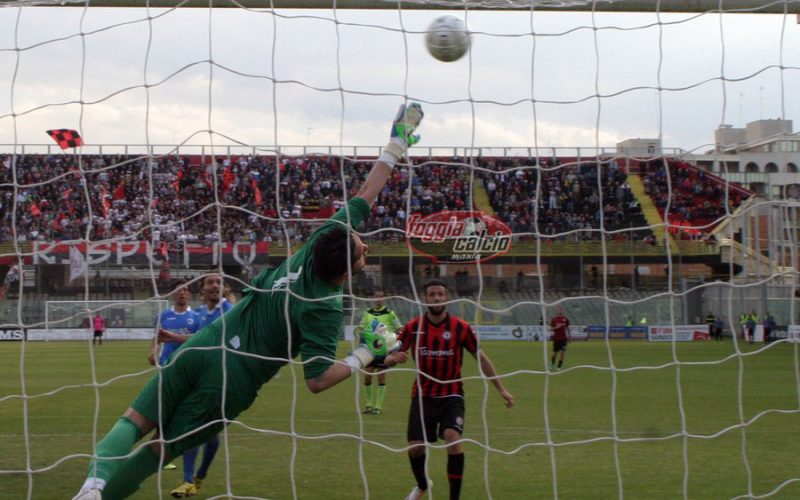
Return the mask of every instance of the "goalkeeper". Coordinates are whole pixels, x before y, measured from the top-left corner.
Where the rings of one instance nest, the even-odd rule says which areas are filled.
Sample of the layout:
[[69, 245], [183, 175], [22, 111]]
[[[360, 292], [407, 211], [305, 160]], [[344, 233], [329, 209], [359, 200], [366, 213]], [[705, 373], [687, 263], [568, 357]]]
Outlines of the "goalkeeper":
[[[196, 333], [175, 352], [170, 363], [153, 376], [106, 436], [96, 444], [88, 475], [75, 500], [124, 498], [134, 493], [145, 479], [159, 470], [160, 465], [205, 442], [252, 405], [262, 385], [272, 378], [291, 359], [301, 356], [307, 387], [313, 394], [325, 390], [378, 361], [390, 366], [406, 360], [406, 354], [396, 351], [399, 347], [396, 336], [382, 328], [362, 333], [362, 344], [340, 362], [334, 362], [343, 323], [343, 284], [365, 265], [368, 248], [354, 231], [368, 216], [372, 205], [392, 174], [394, 164], [404, 157], [408, 146], [418, 142], [419, 136], [411, 135], [423, 117], [421, 105], [412, 103], [401, 108], [391, 127], [391, 138], [354, 198], [311, 235], [305, 245], [275, 269], [267, 269], [255, 278], [243, 297], [228, 313]], [[131, 455], [137, 442], [153, 430], [156, 435]]]
[[[355, 334], [360, 337], [361, 333], [367, 329], [372, 322], [376, 320], [382, 324], [391, 332], [398, 333], [402, 329], [403, 325], [394, 311], [386, 307], [383, 303], [384, 294], [383, 290], [377, 289], [374, 293], [374, 305], [365, 312], [359, 325], [355, 330]], [[366, 402], [364, 413], [378, 415], [382, 414], [382, 406], [385, 395], [385, 384], [386, 372], [378, 367], [366, 367], [365, 372], [364, 379]], [[377, 371], [378, 386], [377, 390], [373, 390], [372, 380], [374, 371]]]

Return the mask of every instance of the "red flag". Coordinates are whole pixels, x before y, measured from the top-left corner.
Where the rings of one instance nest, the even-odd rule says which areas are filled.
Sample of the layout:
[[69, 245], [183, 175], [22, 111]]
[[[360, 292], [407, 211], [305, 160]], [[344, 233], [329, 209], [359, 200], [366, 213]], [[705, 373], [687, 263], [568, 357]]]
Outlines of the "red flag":
[[109, 213], [111, 206], [111, 201], [106, 189], [104, 188], [101, 193], [101, 197], [103, 210], [103, 217], [108, 218]]
[[37, 217], [42, 216], [41, 211], [38, 206], [35, 202], [32, 202], [30, 208], [30, 212], [32, 216]]
[[176, 180], [172, 183], [171, 184], [173, 188], [177, 191], [181, 190], [180, 189], [180, 183], [183, 177], [183, 170], [179, 170], [176, 175]]
[[57, 142], [61, 149], [75, 148], [83, 145], [83, 141], [77, 130], [65, 129], [54, 129], [45, 131], [53, 140]]
[[261, 205], [263, 200], [262, 199], [262, 194], [260, 189], [259, 188], [255, 179], [251, 179], [251, 185], [254, 191], [255, 199], [255, 201], [257, 205]]
[[120, 200], [125, 199], [125, 193], [126, 195], [125, 186], [125, 182], [126, 181], [122, 180], [113, 193], [113, 199], [116, 200]]
[[223, 181], [222, 185], [223, 189], [223, 193], [226, 193], [230, 188], [232, 184], [235, 177], [232, 170], [231, 165], [225, 168], [223, 175]]
[[71, 194], [73, 191], [72, 187], [71, 189], [67, 189], [63, 192], [62, 197], [64, 200], [68, 200], [71, 195]]

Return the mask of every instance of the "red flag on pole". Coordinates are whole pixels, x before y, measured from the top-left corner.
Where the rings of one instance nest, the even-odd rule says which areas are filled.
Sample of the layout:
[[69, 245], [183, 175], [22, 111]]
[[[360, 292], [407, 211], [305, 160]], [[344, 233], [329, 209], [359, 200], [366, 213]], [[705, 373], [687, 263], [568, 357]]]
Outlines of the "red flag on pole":
[[251, 185], [254, 191], [255, 199], [255, 201], [257, 205], [261, 205], [263, 200], [261, 191], [258, 186], [257, 182], [255, 179], [251, 179]]
[[162, 283], [168, 281], [170, 277], [169, 252], [167, 242], [161, 242], [158, 252], [162, 257], [162, 261], [159, 274], [159, 279]]
[[232, 184], [235, 177], [231, 165], [225, 168], [223, 175], [223, 183], [222, 181], [223, 192], [226, 193], [230, 188]]
[[183, 170], [179, 170], [176, 175], [176, 179], [175, 181], [171, 183], [171, 185], [176, 191], [180, 191], [180, 184], [182, 179], [184, 175]]
[[83, 141], [77, 130], [65, 129], [54, 129], [45, 131], [53, 140], [57, 142], [61, 149], [75, 148], [83, 145]]
[[113, 193], [113, 199], [116, 200], [121, 200], [125, 199], [126, 192], [125, 187], [125, 182], [126, 181], [122, 180]]
[[104, 218], [108, 218], [111, 206], [111, 202], [109, 198], [110, 198], [106, 189], [104, 188], [101, 193], [103, 213]]

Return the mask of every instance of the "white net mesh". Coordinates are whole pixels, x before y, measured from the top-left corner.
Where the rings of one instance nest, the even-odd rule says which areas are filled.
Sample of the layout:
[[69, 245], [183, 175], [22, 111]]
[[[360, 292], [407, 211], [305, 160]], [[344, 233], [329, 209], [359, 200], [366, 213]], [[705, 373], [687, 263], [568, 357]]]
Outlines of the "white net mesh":
[[[2, 2], [0, 105], [0, 263], [7, 273], [0, 303], [0, 341], [0, 365], [0, 443], [0, 498], [55, 498], [78, 491], [95, 447], [151, 375], [147, 342], [174, 278], [186, 278], [196, 292], [206, 272], [222, 272], [236, 295], [261, 271], [281, 263], [362, 186], [387, 137], [389, 119], [399, 102], [419, 101], [426, 111], [421, 143], [410, 150], [412, 168], [397, 168], [359, 231], [371, 248], [367, 265], [344, 285], [345, 333], [338, 357], [356, 347], [350, 335], [379, 288], [403, 323], [425, 312], [421, 283], [437, 276], [450, 288], [449, 311], [472, 324], [517, 405], [505, 410], [492, 383], [468, 356], [465, 360], [464, 498], [725, 498], [796, 497], [800, 491], [794, 461], [800, 389], [796, 344], [800, 140], [790, 122], [798, 114], [797, 2], [718, 2], [692, 7], [683, 2], [628, 2], [637, 13], [612, 13], [625, 2], [388, 2], [370, 9], [289, 10], [256, 3], [175, 3], [176, 8], [105, 9], [98, 2]], [[357, 377], [319, 395], [309, 395], [297, 360], [261, 389], [261, 397], [223, 432], [220, 453], [202, 486], [201, 495], [258, 498], [401, 497], [415, 484], [406, 456], [409, 389], [418, 375], [413, 360], [388, 373], [383, 415], [362, 414], [369, 395]], [[420, 232], [446, 210], [483, 212], [473, 229], [501, 222], [512, 236], [511, 248], [490, 260], [458, 259], [453, 238], [433, 243], [405, 236], [411, 220], [423, 221]], [[423, 3], [452, 7], [471, 32], [472, 47], [463, 59], [447, 65], [428, 57], [422, 39], [437, 10], [406, 10]], [[443, 440], [429, 446], [426, 468], [435, 498], [448, 495], [448, 473]], [[103, 312], [131, 342], [89, 343], [87, 312]], [[550, 322], [561, 310], [570, 320], [572, 341], [562, 367], [551, 355]], [[136, 498], [165, 497], [182, 482], [180, 459], [177, 472], [161, 471], [144, 483]], [[683, 342], [704, 339], [720, 327], [722, 342]]]

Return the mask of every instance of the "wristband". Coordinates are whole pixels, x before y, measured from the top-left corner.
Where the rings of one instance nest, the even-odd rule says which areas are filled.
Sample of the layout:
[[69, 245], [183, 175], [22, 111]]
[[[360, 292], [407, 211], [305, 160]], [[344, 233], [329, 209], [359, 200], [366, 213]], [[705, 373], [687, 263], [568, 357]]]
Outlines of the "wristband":
[[407, 148], [404, 142], [398, 138], [392, 138], [387, 144], [379, 158], [380, 160], [388, 163], [392, 166], [404, 156]]
[[374, 360], [374, 354], [365, 347], [359, 347], [352, 352], [343, 360], [351, 369], [351, 374], [369, 365]]

